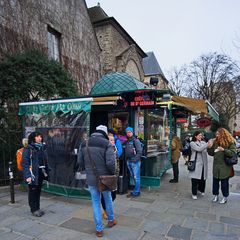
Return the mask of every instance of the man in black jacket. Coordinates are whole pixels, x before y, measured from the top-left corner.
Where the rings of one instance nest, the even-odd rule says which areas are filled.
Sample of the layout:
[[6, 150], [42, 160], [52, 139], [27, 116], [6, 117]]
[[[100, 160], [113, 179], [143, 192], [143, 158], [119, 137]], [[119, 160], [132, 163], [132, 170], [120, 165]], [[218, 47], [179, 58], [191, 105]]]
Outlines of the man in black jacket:
[[[81, 168], [85, 168], [86, 173], [87, 177], [87, 181], [91, 195], [93, 211], [95, 226], [96, 224], [96, 234], [99, 238], [103, 236], [103, 230], [101, 208], [101, 200], [100, 193], [97, 188], [97, 184], [96, 175], [93, 170], [93, 166], [92, 161], [94, 161], [96, 168], [97, 175], [115, 175], [115, 154], [111, 145], [108, 139], [108, 135], [107, 126], [101, 125], [96, 128], [96, 131], [92, 134], [88, 141], [84, 141], [80, 147], [78, 157], [78, 162]], [[106, 210], [108, 217], [108, 227], [111, 227], [117, 224], [116, 220], [114, 216], [112, 200], [111, 193], [110, 191], [102, 191], [106, 206]]]

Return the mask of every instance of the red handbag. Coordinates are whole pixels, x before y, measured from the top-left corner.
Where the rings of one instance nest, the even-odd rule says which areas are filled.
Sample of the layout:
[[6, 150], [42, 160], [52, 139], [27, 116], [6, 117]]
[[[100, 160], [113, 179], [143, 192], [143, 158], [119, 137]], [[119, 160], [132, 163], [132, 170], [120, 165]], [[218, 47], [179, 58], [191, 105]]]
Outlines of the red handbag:
[[234, 169], [235, 168], [231, 167], [230, 174], [230, 178], [234, 176]]

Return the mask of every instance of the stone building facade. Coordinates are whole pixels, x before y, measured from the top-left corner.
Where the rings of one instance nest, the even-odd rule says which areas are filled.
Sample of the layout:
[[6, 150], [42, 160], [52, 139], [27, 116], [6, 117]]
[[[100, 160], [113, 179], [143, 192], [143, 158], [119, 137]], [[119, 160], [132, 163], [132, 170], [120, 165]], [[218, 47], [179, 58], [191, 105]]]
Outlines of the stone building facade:
[[113, 17], [109, 17], [103, 10], [99, 5], [88, 9], [90, 18], [95, 29], [96, 35], [98, 39], [100, 46], [102, 50], [101, 57], [102, 68], [101, 71], [102, 75], [106, 74], [110, 72], [126, 72], [138, 79], [144, 81], [144, 73], [142, 63], [142, 59], [147, 56], [145, 53], [122, 27]]
[[143, 67], [145, 76], [144, 81], [144, 83], [151, 87], [155, 89], [169, 89], [168, 85], [168, 81], [164, 75], [153, 52], [147, 52], [147, 57], [143, 59]]
[[17, 0], [12, 1], [11, 0], [0, 1], [0, 59], [3, 59], [6, 54], [11, 54], [23, 51], [27, 49], [39, 49], [51, 57], [61, 62], [76, 81], [78, 88], [79, 94], [88, 94], [94, 84], [100, 77], [101, 66], [100, 65], [100, 54], [101, 50], [89, 17], [85, 0], [23, 0], [25, 1]]

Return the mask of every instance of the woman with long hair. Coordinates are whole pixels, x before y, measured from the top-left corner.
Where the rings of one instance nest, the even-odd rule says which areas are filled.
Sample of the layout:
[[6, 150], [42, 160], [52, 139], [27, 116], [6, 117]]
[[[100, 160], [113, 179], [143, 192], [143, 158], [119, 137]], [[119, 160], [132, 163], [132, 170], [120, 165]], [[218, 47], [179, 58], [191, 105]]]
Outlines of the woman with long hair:
[[43, 180], [47, 180], [48, 178], [49, 172], [47, 155], [43, 141], [43, 137], [41, 133], [35, 131], [30, 134], [28, 138], [28, 146], [24, 149], [22, 157], [22, 161], [23, 171], [24, 178], [28, 185], [29, 190], [28, 193], [28, 200], [31, 212], [32, 212], [33, 216], [37, 217], [41, 217], [44, 213], [40, 208], [40, 201], [41, 189]]
[[194, 161], [196, 158], [196, 163], [195, 170], [189, 172], [189, 175], [191, 179], [192, 189], [192, 197], [195, 201], [197, 198], [197, 192], [199, 191], [202, 196], [205, 194], [206, 179], [207, 179], [208, 172], [208, 168], [207, 149], [208, 145], [209, 144], [204, 141], [203, 140], [203, 136], [202, 132], [198, 131], [196, 131], [193, 135], [192, 140], [190, 143], [191, 150], [191, 154], [190, 161]]
[[212, 192], [214, 196], [213, 201], [214, 202], [218, 202], [219, 198], [219, 182], [221, 182], [221, 189], [223, 197], [221, 201], [218, 203], [223, 204], [227, 203], [227, 198], [229, 195], [229, 179], [231, 172], [232, 167], [227, 165], [226, 164], [224, 160], [224, 156], [231, 157], [237, 152], [235, 140], [228, 130], [224, 128], [219, 128], [216, 132], [216, 138], [209, 141], [210, 145], [210, 147], [208, 150], [208, 154], [214, 157], [213, 164], [213, 181]]

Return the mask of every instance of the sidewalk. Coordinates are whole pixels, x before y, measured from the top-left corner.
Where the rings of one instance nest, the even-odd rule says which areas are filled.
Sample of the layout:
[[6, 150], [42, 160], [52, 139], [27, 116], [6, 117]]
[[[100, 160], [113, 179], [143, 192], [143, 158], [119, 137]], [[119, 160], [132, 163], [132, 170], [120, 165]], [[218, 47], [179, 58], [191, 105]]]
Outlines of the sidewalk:
[[[118, 224], [111, 229], [107, 228], [104, 229], [104, 237], [99, 239], [116, 240], [162, 240], [166, 239], [207, 240], [225, 240], [240, 239], [240, 164], [235, 167], [236, 171], [236, 176], [230, 180], [231, 186], [231, 192], [228, 203], [224, 205], [210, 202], [212, 198], [211, 189], [211, 173], [212, 161], [210, 158], [209, 167], [209, 178], [205, 196], [200, 197], [196, 200], [191, 200], [191, 193], [190, 180], [187, 175], [187, 171], [182, 158], [180, 161], [180, 182], [175, 184], [168, 182], [172, 175], [172, 169], [168, 170], [161, 180], [161, 187], [158, 189], [143, 189], [141, 197], [132, 200], [127, 199], [125, 195], [117, 195], [117, 199], [114, 203], [115, 211]], [[0, 240], [26, 240], [30, 239], [53, 240], [73, 240], [80, 239], [87, 240], [98, 239], [95, 234], [95, 230], [92, 215], [91, 201], [87, 200], [75, 199], [67, 198], [44, 193], [42, 194], [41, 203], [41, 208], [45, 211], [45, 215], [40, 218], [33, 217], [30, 213], [27, 201], [27, 192], [18, 189], [15, 196], [16, 204], [9, 204], [10, 197], [8, 188], [2, 188], [0, 191]]]

